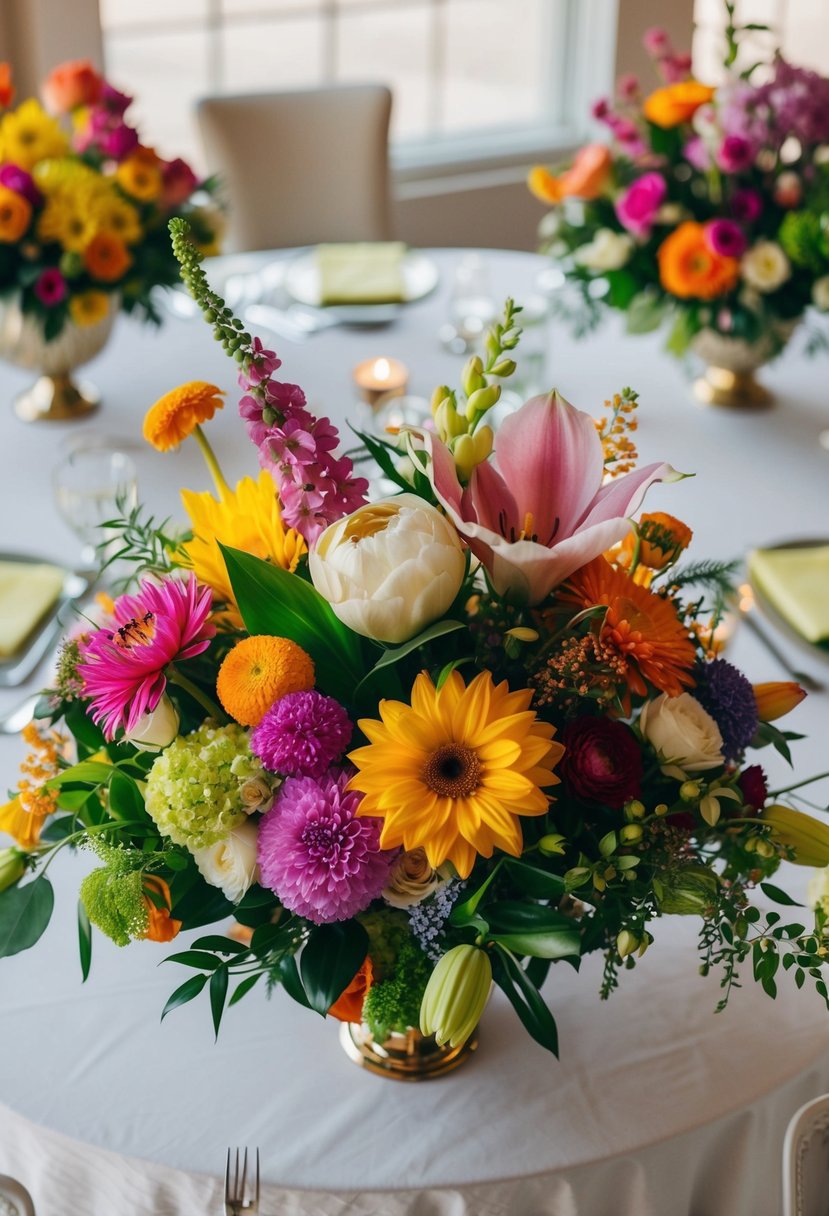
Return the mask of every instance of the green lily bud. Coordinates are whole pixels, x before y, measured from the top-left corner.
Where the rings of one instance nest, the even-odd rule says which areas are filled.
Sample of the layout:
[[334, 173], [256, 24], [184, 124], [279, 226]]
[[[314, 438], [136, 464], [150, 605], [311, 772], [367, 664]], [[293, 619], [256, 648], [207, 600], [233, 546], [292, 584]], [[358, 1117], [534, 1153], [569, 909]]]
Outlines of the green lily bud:
[[500, 378], [507, 378], [515, 372], [517, 364], [513, 359], [502, 359], [490, 369], [490, 375], [496, 376]]
[[685, 802], [694, 802], [699, 798], [701, 790], [700, 783], [693, 781], [686, 781], [680, 786], [679, 795], [681, 800]]
[[660, 911], [665, 914], [688, 915], [700, 914], [714, 902], [719, 885], [717, 875], [704, 866], [687, 866], [668, 876], [663, 876], [654, 886]]
[[624, 813], [626, 818], [630, 820], [642, 819], [646, 813], [646, 806], [639, 800], [633, 799], [628, 801], [624, 805]]
[[458, 475], [461, 481], [467, 482], [476, 464], [473, 438], [468, 434], [462, 434], [453, 441], [452, 448]]
[[639, 950], [641, 943], [639, 938], [627, 929], [622, 929], [617, 936], [616, 943], [617, 952], [622, 959]]
[[487, 425], [483, 425], [476, 430], [473, 436], [473, 441], [475, 460], [476, 464], [481, 463], [487, 459], [491, 453], [493, 449], [494, 434], [492, 428]]
[[545, 856], [550, 856], [561, 855], [564, 853], [565, 839], [562, 835], [555, 833], [551, 833], [542, 837], [538, 842], [538, 849], [541, 854]]
[[435, 388], [432, 395], [430, 406], [433, 416], [435, 416], [439, 407], [445, 399], [453, 400], [454, 395], [449, 387], [444, 384]]
[[472, 393], [467, 400], [466, 412], [467, 418], [471, 421], [480, 416], [497, 403], [501, 394], [501, 386], [496, 384], [491, 384]]
[[15, 847], [10, 847], [0, 851], [0, 892], [5, 890], [17, 884], [23, 876], [26, 870], [26, 854]]
[[434, 1034], [438, 1045], [462, 1046], [470, 1036], [479, 1022], [488, 998], [492, 981], [492, 967], [488, 954], [477, 946], [464, 944], [454, 947], [442, 956], [428, 980], [421, 1005], [420, 1018], [420, 1031], [425, 1035]]
[[465, 394], [469, 397], [477, 391], [485, 387], [486, 381], [483, 375], [483, 366], [482, 361], [478, 355], [470, 357], [467, 363], [462, 374], [462, 385]]
[[643, 828], [638, 824], [631, 823], [625, 825], [620, 829], [619, 834], [620, 841], [624, 844], [629, 844], [638, 842], [643, 837]]
[[436, 427], [442, 441], [446, 443], [461, 435], [466, 434], [467, 428], [466, 418], [459, 413], [452, 397], [447, 397], [439, 405], [434, 415]]

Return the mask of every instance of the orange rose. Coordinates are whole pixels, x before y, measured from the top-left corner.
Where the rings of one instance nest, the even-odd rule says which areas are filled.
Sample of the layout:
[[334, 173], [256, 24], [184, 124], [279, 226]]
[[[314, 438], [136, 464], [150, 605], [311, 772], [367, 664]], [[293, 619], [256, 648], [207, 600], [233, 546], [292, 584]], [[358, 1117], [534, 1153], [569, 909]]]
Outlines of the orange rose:
[[163, 178], [159, 159], [153, 150], [139, 146], [136, 150], [121, 162], [116, 171], [116, 180], [123, 191], [132, 197], [143, 202], [148, 202], [158, 198], [163, 186]]
[[28, 200], [16, 192], [0, 185], [0, 243], [14, 243], [20, 239], [29, 227], [32, 214], [32, 207]]
[[[143, 879], [144, 897], [148, 913], [148, 926], [144, 939], [159, 942], [168, 942], [177, 936], [181, 928], [182, 922], [171, 917], [170, 911], [171, 899], [169, 887], [165, 880], [156, 875], [144, 874]], [[154, 900], [159, 897], [163, 902], [161, 907]]]
[[528, 182], [530, 190], [542, 201], [553, 204], [560, 202], [564, 197], [573, 197], [588, 201], [597, 198], [608, 184], [612, 170], [612, 158], [609, 149], [604, 144], [591, 144], [580, 149], [574, 159], [572, 166], [556, 177], [543, 167], [537, 166], [529, 173]]
[[657, 251], [661, 284], [667, 292], [680, 298], [711, 299], [729, 292], [736, 284], [739, 276], [739, 259], [716, 254], [706, 241], [703, 225], [688, 220], [679, 225], [663, 242]]
[[11, 68], [9, 62], [0, 62], [0, 108], [7, 108], [11, 103], [14, 96], [14, 89], [11, 82]]
[[348, 1022], [361, 1022], [363, 1003], [373, 980], [373, 968], [370, 957], [366, 956], [364, 962], [352, 981], [329, 1010], [329, 1015], [341, 1021]]
[[58, 114], [66, 113], [80, 106], [94, 104], [100, 97], [104, 80], [88, 60], [72, 60], [59, 65], [52, 70], [43, 85], [43, 95], [46, 106], [51, 112]]
[[694, 80], [686, 80], [657, 89], [646, 98], [643, 109], [646, 119], [657, 126], [664, 128], [671, 128], [690, 120], [697, 109], [711, 100], [715, 93], [715, 89], [704, 85]]
[[91, 277], [103, 282], [114, 282], [122, 278], [132, 263], [132, 258], [122, 240], [108, 233], [102, 232], [94, 236], [83, 252], [83, 263]]

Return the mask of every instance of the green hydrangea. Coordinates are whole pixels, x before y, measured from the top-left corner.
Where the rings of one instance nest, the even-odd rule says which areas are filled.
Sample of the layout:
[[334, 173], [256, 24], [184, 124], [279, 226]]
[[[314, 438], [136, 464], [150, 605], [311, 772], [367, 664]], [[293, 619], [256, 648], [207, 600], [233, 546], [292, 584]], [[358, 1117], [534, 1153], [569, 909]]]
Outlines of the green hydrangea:
[[107, 867], [97, 868], [84, 878], [80, 887], [80, 899], [91, 922], [119, 946], [125, 946], [132, 940], [146, 935], [149, 922], [148, 910], [143, 893], [143, 876], [139, 870], [124, 872], [117, 867]]
[[263, 774], [261, 763], [250, 753], [248, 733], [236, 723], [220, 727], [206, 724], [189, 734], [177, 738], [155, 761], [148, 775], [145, 801], [147, 809], [162, 834], [189, 848], [200, 848], [215, 844], [247, 817], [240, 792], [242, 785], [251, 778]]
[[384, 979], [393, 972], [398, 955], [405, 943], [411, 941], [411, 935], [407, 914], [402, 910], [386, 907], [362, 912], [357, 918], [369, 935], [369, 952], [372, 962], [375, 983]]
[[826, 260], [822, 244], [822, 231], [819, 217], [811, 212], [803, 211], [792, 211], [785, 216], [779, 232], [780, 244], [794, 265], [810, 269], [817, 273], [824, 269]]
[[[403, 1032], [410, 1026], [418, 1026], [422, 999], [433, 965], [410, 934], [400, 944], [392, 972], [388, 977], [372, 984], [365, 999], [362, 1016], [376, 1040], [383, 1041], [391, 1031]], [[369, 950], [374, 963], [373, 942]]]

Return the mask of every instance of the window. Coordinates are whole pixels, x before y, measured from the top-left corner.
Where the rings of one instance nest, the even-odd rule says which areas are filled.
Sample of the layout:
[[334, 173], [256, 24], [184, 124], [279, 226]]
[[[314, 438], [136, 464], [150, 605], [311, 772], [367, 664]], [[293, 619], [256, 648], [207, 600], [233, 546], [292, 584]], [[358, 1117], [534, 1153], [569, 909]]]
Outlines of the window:
[[198, 159], [189, 106], [199, 95], [305, 87], [332, 81], [384, 80], [394, 91], [393, 137], [396, 163], [405, 167], [514, 159], [578, 139], [583, 133], [588, 98], [606, 90], [612, 74], [614, 22], [606, 19], [614, 0], [174, 0], [100, 0], [100, 12], [107, 71], [112, 80], [137, 95], [135, 113], [148, 140], [164, 150], [187, 150]]
[[[826, 0], [738, 0], [735, 16], [738, 23], [760, 23], [768, 26], [770, 31], [746, 33], [741, 40], [741, 53], [737, 67], [744, 68], [757, 61], [768, 61], [778, 47], [786, 58], [798, 65], [829, 74], [829, 5]], [[696, 74], [704, 81], [714, 83], [722, 79], [724, 17], [722, 0], [695, 0], [694, 62]]]

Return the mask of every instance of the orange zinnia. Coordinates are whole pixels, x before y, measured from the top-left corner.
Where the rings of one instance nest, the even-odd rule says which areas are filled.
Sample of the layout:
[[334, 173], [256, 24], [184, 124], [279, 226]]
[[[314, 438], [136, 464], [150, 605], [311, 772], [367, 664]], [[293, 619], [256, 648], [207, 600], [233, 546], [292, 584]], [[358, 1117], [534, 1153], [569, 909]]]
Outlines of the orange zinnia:
[[312, 689], [314, 684], [314, 665], [312, 659], [298, 644], [287, 638], [264, 635], [253, 635], [237, 643], [224, 659], [218, 673], [217, 692], [221, 704], [230, 717], [244, 726], [256, 726], [274, 703], [287, 694]]
[[600, 628], [601, 643], [617, 654], [624, 663], [628, 695], [647, 696], [647, 683], [670, 696], [676, 696], [695, 683], [689, 672], [696, 662], [695, 647], [672, 602], [639, 585], [623, 570], [612, 566], [600, 555], [575, 573], [559, 594], [562, 601], [576, 603], [581, 609], [606, 604], [607, 609]]
[[133, 260], [121, 239], [105, 232], [99, 232], [92, 239], [83, 252], [84, 266], [92, 277], [104, 282], [113, 282], [123, 277]]
[[657, 252], [661, 285], [668, 293], [681, 298], [711, 299], [729, 292], [737, 283], [739, 275], [739, 259], [718, 254], [706, 242], [703, 225], [692, 221], [684, 221], [664, 240]]
[[144, 419], [143, 432], [144, 439], [159, 451], [164, 452], [177, 446], [194, 431], [197, 426], [213, 417], [216, 410], [223, 407], [223, 391], [213, 384], [200, 381], [192, 381], [171, 390], [157, 401], [148, 412]]
[[21, 238], [29, 226], [32, 214], [32, 207], [28, 200], [20, 194], [0, 185], [0, 242], [7, 243], [14, 243]]
[[712, 100], [716, 90], [693, 80], [686, 80], [657, 89], [646, 98], [643, 108], [644, 115], [648, 121], [662, 128], [672, 128], [691, 119], [698, 108]]

